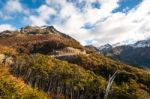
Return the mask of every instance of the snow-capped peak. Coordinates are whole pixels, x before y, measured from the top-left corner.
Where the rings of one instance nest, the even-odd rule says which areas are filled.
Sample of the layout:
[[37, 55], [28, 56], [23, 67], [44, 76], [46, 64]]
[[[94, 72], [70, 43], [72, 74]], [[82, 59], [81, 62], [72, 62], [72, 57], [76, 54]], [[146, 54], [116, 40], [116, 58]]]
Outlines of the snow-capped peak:
[[137, 42], [133, 44], [132, 45], [132, 46], [137, 48], [138, 47], [150, 47], [150, 39], [146, 40], [142, 40]]
[[105, 49], [112, 48], [112, 45], [108, 44], [106, 44], [101, 46], [97, 49], [101, 50]]

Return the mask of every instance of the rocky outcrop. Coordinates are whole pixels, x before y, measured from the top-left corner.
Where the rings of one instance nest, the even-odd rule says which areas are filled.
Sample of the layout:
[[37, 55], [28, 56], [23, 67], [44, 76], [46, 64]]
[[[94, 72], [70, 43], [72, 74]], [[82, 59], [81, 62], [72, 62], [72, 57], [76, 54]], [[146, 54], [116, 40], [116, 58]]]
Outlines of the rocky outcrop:
[[4, 66], [10, 66], [14, 63], [13, 58], [8, 56], [4, 54], [0, 54], [0, 64]]
[[4, 54], [0, 54], [0, 64], [3, 64], [5, 57], [5, 55]]
[[61, 48], [63, 49], [56, 50], [50, 53], [50, 56], [55, 57], [60, 57], [69, 56], [81, 54], [86, 54], [86, 51], [84, 50], [78, 49], [71, 47], [67, 47], [65, 48]]

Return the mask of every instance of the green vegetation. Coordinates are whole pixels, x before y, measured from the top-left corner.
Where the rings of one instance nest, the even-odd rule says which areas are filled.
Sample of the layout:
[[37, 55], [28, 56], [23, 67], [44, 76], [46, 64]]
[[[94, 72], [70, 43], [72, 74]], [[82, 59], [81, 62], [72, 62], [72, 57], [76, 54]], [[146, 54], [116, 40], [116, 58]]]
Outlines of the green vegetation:
[[[103, 77], [99, 76], [97, 76], [91, 71], [86, 70], [81, 67], [77, 65], [70, 64], [66, 62], [55, 59], [44, 55], [39, 54], [31, 55], [23, 54], [16, 57], [16, 63], [11, 69], [14, 74], [18, 76], [23, 78], [27, 83], [30, 83], [33, 87], [37, 87], [44, 90], [46, 92], [50, 93], [54, 93], [58, 95], [62, 95], [62, 96], [71, 98], [72, 97], [75, 99], [78, 97], [79, 98], [83, 97], [87, 99], [88, 97], [95, 98], [93, 97], [98, 97], [104, 90], [106, 83], [105, 79]], [[101, 92], [101, 93], [99, 92], [100, 90]]]
[[[108, 82], [109, 76], [113, 74], [115, 70], [119, 71], [116, 77], [112, 87], [108, 96], [108, 99], [139, 99], [143, 98], [144, 99], [148, 98], [150, 94], [149, 81], [150, 81], [149, 77], [150, 77], [148, 73], [143, 70], [125, 65], [122, 64], [109, 59], [105, 58], [102, 56], [95, 54], [87, 56], [83, 55], [77, 55], [73, 60], [68, 62], [75, 62], [75, 64], [73, 64], [63, 61], [55, 59], [45, 55], [39, 54], [30, 55], [26, 54], [18, 54], [20, 55], [14, 54], [13, 57], [15, 62], [16, 63], [11, 66], [10, 67], [10, 72], [14, 75], [18, 77], [24, 79], [25, 83], [30, 84], [33, 88], [37, 88], [42, 90], [47, 93], [53, 98], [70, 98], [75, 99], [83, 97], [87, 99], [92, 98], [90, 99], [94, 99], [100, 97], [104, 97], [106, 87]], [[15, 93], [19, 93], [19, 89], [18, 91]], [[26, 96], [25, 93], [24, 96]]]
[[96, 75], [100, 75], [105, 78], [108, 79], [110, 75], [112, 75], [117, 69], [118, 71], [118, 73], [116, 77], [114, 82], [115, 84], [113, 88], [112, 89], [112, 93], [110, 93], [110, 98], [112, 99], [112, 97], [117, 97], [114, 99], [119, 99], [119, 97], [125, 97], [124, 98], [125, 99], [140, 99], [144, 97], [149, 97], [150, 93], [150, 73], [141, 69], [140, 69], [123, 64], [112, 60], [103, 56], [104, 55], [96, 54], [89, 54], [88, 56], [86, 55], [76, 55], [71, 59], [65, 60], [71, 63], [80, 65], [81, 66], [87, 70], [93, 71]]
[[17, 54], [16, 50], [11, 47], [4, 46], [0, 45], [0, 53], [2, 53], [8, 55], [13, 55]]
[[1, 66], [0, 69], [0, 98], [5, 99], [49, 99], [48, 96], [49, 95], [47, 95], [43, 92], [41, 91], [36, 90], [38, 89], [33, 89], [33, 88], [24, 84], [23, 81], [21, 81], [18, 77], [18, 79], [14, 77], [8, 72], [8, 68], [4, 67]]

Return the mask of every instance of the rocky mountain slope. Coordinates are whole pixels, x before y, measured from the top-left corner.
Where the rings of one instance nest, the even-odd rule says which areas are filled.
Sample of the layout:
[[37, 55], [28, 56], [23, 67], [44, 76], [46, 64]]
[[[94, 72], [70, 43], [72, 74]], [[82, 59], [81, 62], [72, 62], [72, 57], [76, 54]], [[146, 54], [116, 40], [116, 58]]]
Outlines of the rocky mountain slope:
[[98, 48], [94, 47], [96, 46], [90, 45], [85, 46], [86, 49], [92, 52], [96, 52], [99, 51]]
[[83, 48], [77, 41], [70, 37], [64, 34], [59, 32], [52, 26], [39, 27], [33, 26], [28, 26], [26, 27], [19, 29], [21, 30], [13, 31], [7, 31], [0, 33], [1, 37], [0, 42], [1, 45], [7, 46], [15, 48], [18, 52], [33, 53], [42, 53], [47, 54], [52, 51], [58, 49], [72, 46], [72, 47], [80, 49], [84, 49]]
[[[92, 47], [86, 47], [82, 46], [79, 42], [72, 38], [58, 31], [52, 26], [45, 26], [41, 27], [33, 26], [28, 26], [16, 31], [5, 31], [0, 34], [0, 72], [0, 79], [4, 79], [4, 83], [0, 82], [0, 98], [7, 99], [13, 97], [12, 99], [18, 99], [22, 98], [25, 99], [103, 99], [106, 94], [108, 93], [107, 99], [145, 99], [150, 98], [150, 74], [148, 71], [127, 65], [121, 63], [108, 58], [90, 49]], [[17, 86], [21, 83], [24, 89], [21, 91], [22, 87], [14, 87], [10, 84], [11, 80], [13, 83], [12, 76], [15, 81], [18, 81], [14, 84]], [[117, 71], [114, 81], [110, 78]], [[7, 74], [9, 75], [5, 78], [5, 73]], [[7, 82], [9, 87], [5, 86]], [[35, 90], [33, 93], [29, 91]], [[110, 81], [114, 82], [111, 85]], [[31, 93], [30, 95], [27, 94]]]
[[103, 45], [99, 47], [98, 46], [98, 50], [104, 53], [109, 51], [112, 50], [113, 46], [109, 44], [104, 44], [106, 45]]
[[101, 53], [105, 54], [105, 55], [117, 60], [130, 65], [138, 66], [144, 68], [150, 68], [150, 41], [149, 39], [147, 40], [142, 40], [135, 43], [134, 44], [124, 45], [113, 47], [113, 46], [110, 48], [106, 47], [101, 49], [100, 50]]

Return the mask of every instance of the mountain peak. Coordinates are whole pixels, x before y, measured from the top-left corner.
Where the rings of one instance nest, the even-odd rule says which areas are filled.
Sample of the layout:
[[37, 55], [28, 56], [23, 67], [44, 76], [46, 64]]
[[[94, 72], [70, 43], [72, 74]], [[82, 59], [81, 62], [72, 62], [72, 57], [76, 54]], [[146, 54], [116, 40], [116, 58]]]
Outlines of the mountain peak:
[[20, 35], [18, 36], [23, 35], [41, 35], [44, 34], [42, 35], [47, 34], [58, 34], [62, 35], [62, 33], [57, 30], [54, 26], [45, 26], [47, 25], [43, 26], [39, 27], [40, 26], [33, 25], [30, 25], [23, 27], [17, 30], [11, 31], [7, 30], [2, 32], [0, 32], [0, 36], [2, 37], [13, 36]]
[[113, 47], [113, 46], [109, 44], [105, 44], [105, 45], [100, 46], [98, 49], [103, 52], [106, 52], [112, 49]]
[[138, 48], [143, 47], [150, 47], [150, 39], [145, 40], [138, 41], [135, 43], [131, 45], [134, 47], [140, 47]]
[[109, 44], [106, 44], [101, 46], [100, 45], [99, 50], [111, 48], [113, 46]]

